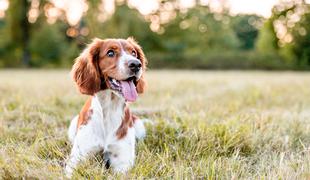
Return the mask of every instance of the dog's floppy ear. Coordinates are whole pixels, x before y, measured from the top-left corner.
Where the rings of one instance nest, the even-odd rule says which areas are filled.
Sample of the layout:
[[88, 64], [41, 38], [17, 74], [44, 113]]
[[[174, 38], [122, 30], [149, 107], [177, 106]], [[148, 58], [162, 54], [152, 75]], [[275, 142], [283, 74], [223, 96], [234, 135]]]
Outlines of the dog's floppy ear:
[[100, 71], [98, 63], [99, 59], [100, 52], [100, 48], [103, 44], [103, 40], [98, 39], [94, 39], [92, 43], [88, 45], [86, 49], [81, 53], [79, 57], [77, 57], [71, 71], [73, 78], [82, 94], [92, 95], [100, 90], [101, 79], [100, 75]]
[[142, 74], [141, 78], [137, 81], [137, 86], [136, 84], [137, 92], [141, 94], [142, 94], [146, 89], [147, 84], [145, 79], [144, 74], [146, 70], [147, 62], [147, 60], [143, 51], [140, 45], [131, 37], [130, 37], [126, 39], [129, 43], [133, 45], [137, 53], [137, 58], [141, 61], [142, 65]]
[[137, 82], [136, 89], [137, 89], [137, 93], [141, 94], [145, 92], [147, 84], [145, 79], [143, 74], [141, 77]]

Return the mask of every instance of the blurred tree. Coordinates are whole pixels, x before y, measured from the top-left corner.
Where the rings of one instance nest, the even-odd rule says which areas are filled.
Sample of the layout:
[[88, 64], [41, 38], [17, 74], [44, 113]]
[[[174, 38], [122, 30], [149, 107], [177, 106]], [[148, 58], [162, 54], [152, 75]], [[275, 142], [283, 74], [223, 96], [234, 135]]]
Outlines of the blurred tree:
[[88, 0], [88, 11], [85, 16], [81, 20], [81, 22], [80, 26], [83, 27], [87, 28], [89, 32], [88, 37], [97, 37], [101, 35], [102, 35], [103, 27], [103, 23], [99, 23], [98, 21], [98, 17], [100, 13], [99, 6], [102, 6], [102, 1], [100, 0]]
[[[271, 18], [269, 18], [264, 27], [261, 31], [261, 35], [257, 43], [258, 48], [266, 52], [276, 51], [280, 55], [286, 60], [291, 63], [293, 62], [300, 68], [305, 68], [310, 67], [310, 26], [309, 28], [310, 20], [310, 5], [305, 2], [305, 0], [299, 1], [283, 1], [276, 5], [273, 9]], [[271, 45], [274, 49], [269, 46]]]
[[256, 47], [259, 52], [259, 53], [263, 53], [272, 54], [276, 53], [276, 52], [278, 48], [278, 40], [276, 36], [275, 31], [273, 24], [273, 21], [269, 19], [268, 21], [267, 19], [259, 33], [258, 38], [256, 42]]
[[[257, 26], [261, 21], [260, 17], [253, 15], [245, 15], [231, 16], [225, 4], [226, 0], [220, 0], [223, 4], [220, 11], [211, 10], [208, 5], [203, 5], [197, 0], [195, 6], [188, 8], [182, 8], [180, 0], [161, 1], [158, 10], [146, 16], [140, 13], [135, 7], [129, 6], [128, 0], [115, 1], [115, 11], [113, 15], [109, 15], [103, 11], [101, 0], [87, 0], [88, 10], [77, 25], [70, 25], [65, 17], [65, 8], [58, 9], [51, 1], [47, 0], [36, 1], [32, 0], [11, 0], [5, 21], [0, 21], [0, 66], [33, 66], [37, 67], [56, 66], [68, 66], [72, 64], [72, 59], [77, 56], [81, 49], [94, 37], [107, 38], [125, 38], [132, 36], [137, 39], [150, 59], [150, 64], [155, 67], [208, 68], [283, 68], [283, 59], [294, 63], [301, 67], [310, 66], [309, 39], [309, 5], [302, 1], [282, 2], [274, 8], [271, 18], [267, 19], [259, 31]], [[34, 20], [27, 16], [33, 6], [37, 8], [39, 16]], [[58, 16], [56, 22], [50, 19], [49, 13], [57, 11]], [[255, 46], [258, 51], [249, 51]]]
[[30, 40], [30, 24], [28, 20], [27, 15], [30, 5], [30, 1], [26, 0], [10, 0], [10, 4], [7, 17], [9, 29], [10, 37], [10, 43], [9, 47], [14, 48], [12, 49], [19, 49], [22, 51], [17, 51], [15, 50], [14, 53], [18, 53], [17, 57], [21, 59], [24, 66], [29, 66], [30, 60], [29, 42]]
[[[293, 47], [293, 51], [296, 56], [298, 60], [299, 66], [307, 65], [310, 66], [310, 20], [310, 15], [309, 11], [304, 15], [303, 15], [301, 19], [296, 25], [292, 33], [293, 35], [294, 40]], [[309, 5], [308, 8], [309, 10]]]
[[232, 26], [234, 31], [240, 42], [241, 49], [246, 49], [244, 50], [252, 49], [255, 47], [254, 46], [258, 33], [258, 27], [256, 27], [260, 24], [260, 20], [261, 18], [255, 15], [237, 15], [236, 17], [232, 17]]
[[[203, 53], [207, 51], [214, 50], [227, 50], [236, 48], [240, 44], [234, 33], [229, 27], [230, 19], [228, 15], [224, 13], [222, 14], [211, 13], [208, 7], [206, 6], [197, 5], [189, 10], [185, 13], [179, 10], [176, 11], [176, 18], [163, 26], [164, 28], [163, 39], [170, 39], [175, 41], [176, 47], [183, 46], [183, 50], [187, 50], [193, 52]], [[175, 50], [180, 52], [180, 47], [175, 49]], [[164, 42], [169, 43], [169, 40]]]
[[0, 67], [1, 67], [5, 66], [5, 62], [3, 61], [5, 61], [4, 57], [6, 53], [7, 48], [6, 47], [7, 41], [8, 43], [7, 32], [5, 28], [6, 26], [6, 21], [3, 20], [5, 19], [0, 19]]
[[43, 24], [40, 28], [36, 30], [32, 37], [32, 40], [30, 44], [30, 49], [32, 53], [32, 58], [31, 65], [36, 67], [49, 66], [60, 66], [61, 64], [62, 57], [67, 53], [67, 49], [69, 49], [69, 46], [63, 34], [60, 30], [60, 23], [58, 23], [51, 25], [47, 24]]
[[110, 17], [107, 21], [103, 23], [103, 27], [101, 31], [101, 37], [104, 38], [112, 37], [117, 38], [126, 38], [131, 36], [137, 39], [143, 48], [147, 51], [159, 49], [161, 45], [160, 46], [158, 35], [150, 30], [148, 21], [147, 23], [144, 18], [138, 11], [137, 9], [133, 9], [129, 8], [126, 4], [118, 4], [117, 8], [112, 17]]

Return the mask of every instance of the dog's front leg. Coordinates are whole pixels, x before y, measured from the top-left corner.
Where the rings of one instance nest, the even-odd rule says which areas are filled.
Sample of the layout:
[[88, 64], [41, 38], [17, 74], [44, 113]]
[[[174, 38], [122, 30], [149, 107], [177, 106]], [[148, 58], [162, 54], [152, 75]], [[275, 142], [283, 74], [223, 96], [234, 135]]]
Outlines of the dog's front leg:
[[85, 155], [83, 155], [79, 152], [78, 147], [75, 143], [72, 149], [68, 160], [67, 161], [65, 169], [65, 173], [66, 177], [71, 178], [72, 174], [74, 170], [78, 164], [80, 160], [85, 158]]
[[100, 141], [98, 137], [97, 137], [92, 133], [88, 132], [88, 127], [83, 127], [85, 128], [80, 129], [77, 134], [74, 140], [74, 143], [68, 160], [66, 164], [65, 172], [67, 177], [71, 177], [74, 170], [77, 166], [79, 162], [85, 159], [89, 154], [97, 152], [101, 150]]
[[124, 173], [128, 171], [134, 164], [135, 156], [135, 137], [134, 128], [129, 128], [127, 134], [123, 138], [118, 140], [114, 143], [109, 145], [107, 151], [109, 155], [109, 158], [110, 164], [114, 171], [120, 173]]

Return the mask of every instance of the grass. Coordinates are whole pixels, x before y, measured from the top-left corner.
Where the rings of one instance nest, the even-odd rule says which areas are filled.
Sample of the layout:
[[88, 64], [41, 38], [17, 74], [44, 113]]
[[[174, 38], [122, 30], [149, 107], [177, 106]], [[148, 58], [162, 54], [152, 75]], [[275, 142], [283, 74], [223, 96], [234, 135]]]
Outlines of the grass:
[[[103, 168], [101, 156], [97, 155], [82, 163], [74, 174], [74, 178], [100, 179], [105, 178], [110, 179], [114, 177], [132, 179], [153, 178], [178, 179], [310, 179], [310, 73], [303, 72], [264, 72], [248, 71], [244, 72], [232, 71], [225, 72], [219, 71], [151, 71], [146, 75], [149, 82], [148, 91], [133, 105], [133, 109], [150, 112], [145, 117], [152, 119], [155, 124], [147, 126], [148, 134], [145, 140], [138, 142], [136, 165], [125, 175], [119, 175]], [[63, 167], [71, 147], [66, 136], [66, 132], [72, 117], [79, 112], [86, 97], [79, 94], [76, 90], [66, 70], [53, 71], [49, 70], [1, 70], [0, 75], [0, 176], [4, 179], [20, 178], [31, 179], [59, 179], [64, 178]]]

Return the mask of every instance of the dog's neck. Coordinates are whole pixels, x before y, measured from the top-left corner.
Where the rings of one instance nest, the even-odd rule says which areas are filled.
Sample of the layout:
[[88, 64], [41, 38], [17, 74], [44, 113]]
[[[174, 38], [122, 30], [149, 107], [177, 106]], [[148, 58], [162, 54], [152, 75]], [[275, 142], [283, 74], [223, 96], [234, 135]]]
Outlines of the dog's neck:
[[96, 93], [95, 96], [95, 97], [99, 103], [101, 108], [102, 108], [103, 114], [108, 110], [115, 110], [119, 108], [124, 108], [125, 106], [125, 99], [120, 95], [116, 92], [112, 90], [108, 89], [107, 90], [103, 90]]
[[124, 113], [124, 111], [126, 104], [125, 99], [115, 91], [109, 89], [107, 90], [100, 91], [95, 94], [94, 99], [93, 107], [94, 113], [98, 114], [100, 117], [102, 125], [102, 128], [105, 129], [105, 132], [116, 132], [117, 130], [121, 125]]

